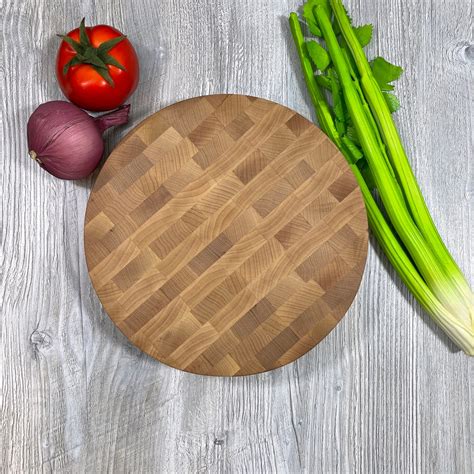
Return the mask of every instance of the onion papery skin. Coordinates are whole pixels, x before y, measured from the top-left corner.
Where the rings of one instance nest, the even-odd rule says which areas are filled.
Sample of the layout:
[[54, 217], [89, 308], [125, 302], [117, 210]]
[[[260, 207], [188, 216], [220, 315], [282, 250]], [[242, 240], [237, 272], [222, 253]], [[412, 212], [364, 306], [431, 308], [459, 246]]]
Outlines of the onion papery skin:
[[[76, 106], [66, 101], [52, 101], [40, 105], [33, 113], [28, 122], [27, 129], [29, 153], [46, 171], [56, 177], [68, 180], [81, 179], [90, 175], [97, 167], [103, 155], [104, 147], [102, 132], [109, 126], [127, 123], [129, 106], [125, 106], [120, 110], [107, 114], [110, 125], [104, 128], [103, 121], [94, 118]], [[114, 114], [121, 118], [113, 120]]]

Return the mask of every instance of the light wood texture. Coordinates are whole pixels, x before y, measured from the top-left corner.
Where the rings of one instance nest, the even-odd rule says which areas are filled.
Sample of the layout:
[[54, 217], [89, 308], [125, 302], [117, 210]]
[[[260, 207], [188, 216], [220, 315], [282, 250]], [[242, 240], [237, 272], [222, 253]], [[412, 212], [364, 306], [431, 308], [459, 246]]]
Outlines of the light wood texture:
[[340, 152], [322, 132], [307, 119], [285, 107], [270, 101], [249, 96], [221, 94], [194, 98], [171, 105], [148, 118], [126, 137], [111, 154], [99, 175], [90, 197], [85, 220], [85, 252], [91, 279], [105, 309], [118, 327], [138, 347], [167, 365], [197, 374], [226, 376], [255, 374], [276, 368], [296, 360], [324, 338], [338, 323], [349, 307], [359, 286], [367, 254], [368, 232], [364, 203], [355, 178]]
[[[142, 67], [140, 84], [134, 96], [131, 123], [106, 135], [110, 151], [124, 134], [151, 113], [179, 100], [204, 94], [230, 92], [251, 94], [284, 104], [308, 118], [314, 118], [285, 19], [301, 2], [294, 0], [82, 0], [13, 0], [1, 2], [0, 81], [0, 159], [0, 468], [3, 472], [226, 473], [473, 473], [473, 361], [457, 351], [417, 306], [372, 240], [360, 291], [346, 317], [316, 348], [290, 366], [256, 376], [230, 379], [202, 377], [177, 371], [155, 361], [129, 343], [102, 310], [87, 273], [82, 240], [85, 208], [93, 180], [65, 182], [52, 178], [27, 157], [26, 124], [30, 113], [43, 101], [61, 98], [54, 76], [54, 57], [58, 43], [54, 34], [76, 26], [84, 15], [89, 23], [111, 23], [122, 29], [136, 45]], [[375, 23], [374, 40], [369, 50], [371, 57], [380, 54], [406, 69], [397, 87], [403, 105], [395, 117], [416, 175], [442, 236], [472, 283], [473, 272], [472, 233], [473, 223], [472, 86], [472, 0], [347, 0], [355, 24]]]

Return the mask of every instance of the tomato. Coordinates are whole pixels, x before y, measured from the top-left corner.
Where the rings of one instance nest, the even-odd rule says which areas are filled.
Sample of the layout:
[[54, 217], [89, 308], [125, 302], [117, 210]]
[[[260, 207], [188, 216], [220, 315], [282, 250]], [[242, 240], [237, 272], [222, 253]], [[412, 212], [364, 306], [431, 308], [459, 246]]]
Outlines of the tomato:
[[108, 25], [100, 25], [85, 28], [83, 19], [80, 27], [71, 31], [63, 40], [58, 51], [56, 63], [56, 74], [61, 90], [68, 99], [79, 107], [92, 111], [103, 111], [113, 109], [123, 104], [136, 88], [139, 80], [139, 68], [137, 55], [130, 41], [122, 35], [120, 31]]

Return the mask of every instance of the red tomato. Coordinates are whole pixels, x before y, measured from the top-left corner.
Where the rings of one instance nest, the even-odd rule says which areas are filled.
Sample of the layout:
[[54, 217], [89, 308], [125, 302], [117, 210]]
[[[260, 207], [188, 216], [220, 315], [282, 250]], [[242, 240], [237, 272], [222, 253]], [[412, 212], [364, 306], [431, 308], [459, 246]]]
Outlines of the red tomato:
[[[74, 47], [63, 39], [57, 54], [56, 67], [56, 74], [61, 89], [67, 98], [79, 107], [92, 111], [103, 111], [113, 109], [123, 104], [136, 88], [139, 80], [139, 68], [137, 54], [127, 37], [104, 53], [97, 49], [102, 44], [114, 38], [122, 36], [121, 32], [111, 26], [101, 25], [84, 28], [82, 22], [83, 32], [88, 36], [81, 38], [79, 27], [66, 35], [76, 42]], [[98, 60], [105, 64], [105, 68], [81, 62], [77, 55], [77, 48], [94, 61]], [[64, 74], [64, 67], [75, 57], [76, 57], [73, 63]], [[97, 71], [102, 71], [102, 75]], [[123, 66], [123, 70], [119, 66]]]

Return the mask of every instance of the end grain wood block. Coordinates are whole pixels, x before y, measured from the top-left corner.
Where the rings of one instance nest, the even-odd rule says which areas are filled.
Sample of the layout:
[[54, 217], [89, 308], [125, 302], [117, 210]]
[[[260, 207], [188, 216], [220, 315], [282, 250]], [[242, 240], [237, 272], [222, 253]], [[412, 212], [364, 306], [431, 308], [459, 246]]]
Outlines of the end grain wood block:
[[332, 330], [348, 309], [359, 286], [366, 258], [368, 241], [367, 222], [363, 201], [355, 180], [343, 157], [322, 132], [305, 118], [282, 106], [263, 99], [236, 95], [216, 95], [187, 100], [166, 108], [148, 118], [127, 136], [112, 153], [101, 171], [90, 197], [86, 215], [85, 232], [86, 257], [92, 282], [106, 310], [115, 323], [138, 347], [159, 360], [175, 368], [206, 375], [244, 375], [270, 370], [295, 360], [314, 346]]

